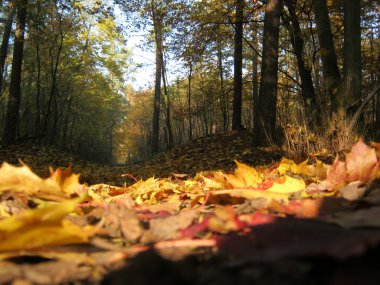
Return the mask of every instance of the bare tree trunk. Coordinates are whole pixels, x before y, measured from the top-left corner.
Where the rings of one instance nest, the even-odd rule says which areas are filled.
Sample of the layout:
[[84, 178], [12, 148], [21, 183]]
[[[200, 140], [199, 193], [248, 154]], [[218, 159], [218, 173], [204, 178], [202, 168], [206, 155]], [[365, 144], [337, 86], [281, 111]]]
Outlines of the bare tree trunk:
[[326, 86], [328, 90], [330, 96], [332, 107], [332, 111], [335, 111], [337, 109], [338, 105], [337, 99], [340, 82], [340, 74], [337, 62], [337, 58], [334, 45], [333, 38], [327, 6], [326, 0], [313, 0], [315, 19], [317, 27], [317, 32], [319, 40], [320, 47], [320, 51], [322, 62], [322, 68], [324, 75]]
[[[252, 107], [253, 117], [253, 129], [256, 130], [260, 127], [258, 125], [259, 121], [259, 111], [258, 107], [259, 103], [259, 76], [258, 69], [259, 63], [258, 44], [259, 46], [258, 39], [258, 34], [257, 30], [258, 26], [257, 24], [254, 24], [252, 28], [252, 59], [251, 57], [252, 63], [252, 101], [253, 109]], [[254, 19], [258, 18], [257, 17], [258, 12], [256, 11], [254, 15]]]
[[218, 66], [220, 82], [220, 104], [222, 115], [223, 121], [222, 123], [223, 127], [223, 131], [227, 131], [228, 127], [228, 102], [226, 97], [224, 77], [223, 66], [223, 57], [221, 43], [218, 37], [218, 54], [217, 52], [218, 60]]
[[344, 0], [343, 6], [344, 14], [344, 59], [343, 86], [339, 98], [339, 102], [342, 107], [346, 107], [350, 106], [353, 112], [358, 108], [360, 104], [362, 84], [361, 63], [361, 41], [360, 18], [360, 0]]
[[267, 146], [275, 141], [276, 119], [277, 93], [278, 69], [279, 30], [281, 0], [269, 0], [266, 5], [265, 11], [264, 22], [263, 47], [263, 53], [258, 107], [259, 112], [258, 121], [259, 119], [258, 128], [254, 132], [254, 145], [259, 146]]
[[3, 136], [2, 145], [5, 146], [13, 143], [16, 139], [18, 125], [20, 104], [21, 100], [21, 77], [23, 57], [24, 47], [24, 37], [26, 22], [27, 8], [28, 0], [23, 0], [18, 3], [17, 8], [17, 13], [16, 28], [14, 44], [12, 67], [10, 86], [7, 110]]
[[189, 67], [188, 84], [188, 110], [189, 128], [189, 140], [191, 141], [193, 137], [192, 117], [191, 110], [191, 88], [192, 70], [192, 64], [191, 61]]
[[153, 18], [154, 33], [155, 39], [156, 49], [155, 53], [156, 58], [155, 87], [154, 96], [153, 119], [152, 121], [153, 125], [152, 129], [151, 152], [156, 154], [159, 150], [159, 146], [160, 112], [161, 90], [162, 67], [163, 51], [162, 21], [158, 13], [157, 4], [156, 0], [151, 0], [151, 6]]
[[[379, 90], [376, 95], [376, 106], [375, 123], [374, 127], [375, 133], [374, 135], [377, 142], [380, 142], [380, 90]], [[380, 36], [380, 23], [378, 23], [378, 51], [377, 70], [377, 83], [379, 86], [380, 82]], [[378, 11], [379, 12], [378, 14], [380, 17], [380, 7]]]
[[308, 114], [308, 122], [307, 122], [310, 126], [315, 125], [320, 123], [321, 118], [321, 114], [320, 109], [317, 103], [317, 100], [311, 74], [310, 68], [306, 66], [304, 59], [304, 42], [299, 22], [297, 16], [295, 8], [296, 8], [296, 1], [290, 0], [284, 0], [289, 12], [289, 18], [288, 20], [287, 15], [283, 15], [283, 21], [290, 34], [291, 42], [294, 52], [296, 56], [299, 75], [301, 80], [302, 96], [304, 105], [305, 113]]
[[165, 67], [165, 63], [163, 59], [162, 60], [162, 75], [163, 79], [164, 95], [165, 99], [166, 115], [166, 126], [168, 134], [168, 138], [167, 145], [168, 149], [171, 149], [173, 146], [173, 135], [171, 123], [171, 104], [170, 99], [167, 88], [166, 73]]
[[2, 41], [0, 49], [0, 97], [3, 93], [3, 83], [4, 79], [5, 63], [8, 53], [8, 49], [10, 36], [15, 12], [15, 9], [14, 2], [11, 0], [8, 3], [8, 16], [6, 22], [4, 26], [4, 29]]
[[244, 2], [244, 0], [236, 0], [235, 4], [236, 6], [235, 29], [235, 36], [234, 43], [235, 41], [234, 52], [234, 94], [233, 103], [232, 126], [232, 130], [238, 130], [243, 129], [242, 122], [242, 70], [243, 48], [242, 42], [243, 38]]
[[62, 20], [61, 13], [60, 15], [57, 9], [57, 13], [59, 18], [59, 41], [57, 49], [57, 53], [54, 58], [53, 52], [54, 46], [53, 46], [49, 49], [49, 53], [51, 60], [51, 73], [52, 83], [50, 89], [49, 96], [47, 104], [47, 110], [44, 119], [43, 124], [42, 135], [45, 135], [47, 131], [50, 117], [51, 115], [52, 105], [54, 102], [56, 94], [57, 84], [57, 79], [59, 66], [61, 58], [61, 55], [63, 47], [64, 38], [65, 36], [62, 29], [63, 29], [62, 24]]

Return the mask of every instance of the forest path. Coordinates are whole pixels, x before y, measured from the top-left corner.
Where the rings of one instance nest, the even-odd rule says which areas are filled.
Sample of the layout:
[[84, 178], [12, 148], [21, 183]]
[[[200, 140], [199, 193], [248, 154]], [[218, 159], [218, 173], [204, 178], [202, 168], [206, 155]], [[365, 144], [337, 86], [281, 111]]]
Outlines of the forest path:
[[[83, 160], [76, 157], [68, 153], [50, 147], [46, 147], [25, 145], [16, 145], [0, 150], [0, 162], [7, 162], [13, 164], [19, 164], [19, 159], [27, 165], [31, 167], [35, 173], [44, 176], [48, 176], [48, 166], [57, 167], [66, 167], [72, 163], [74, 173], [81, 173], [81, 181], [90, 185], [100, 183], [105, 183], [113, 185], [123, 185], [125, 182], [129, 184], [133, 182], [132, 176], [138, 179], [146, 179], [153, 176], [159, 178], [167, 177], [174, 173], [179, 174], [187, 174], [193, 177], [198, 171], [219, 170], [231, 171], [235, 166], [234, 159], [252, 166], [267, 165], [280, 160], [283, 155], [280, 150], [257, 148], [252, 148], [252, 133], [245, 130], [238, 132], [219, 133], [196, 139], [183, 146], [175, 148], [172, 150], [160, 153], [154, 157], [144, 162], [123, 166], [117, 166], [103, 165]], [[124, 174], [129, 175], [121, 177]]]

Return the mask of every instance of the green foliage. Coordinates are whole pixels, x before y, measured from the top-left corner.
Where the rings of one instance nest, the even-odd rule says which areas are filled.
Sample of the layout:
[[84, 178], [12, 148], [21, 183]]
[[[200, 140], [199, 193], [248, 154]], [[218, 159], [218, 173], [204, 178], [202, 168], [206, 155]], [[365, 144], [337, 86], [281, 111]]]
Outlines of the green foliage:
[[117, 25], [112, 14], [112, 10], [107, 9], [107, 1], [83, 1], [79, 0], [54, 2], [41, 0], [33, 3], [30, 7], [29, 28], [25, 44], [23, 79], [23, 99], [20, 118], [19, 137], [46, 144], [54, 144], [77, 153], [87, 158], [104, 162], [111, 161], [115, 146], [116, 130], [124, 122], [127, 103], [125, 95], [125, 80], [131, 64], [130, 53], [126, 46], [126, 40]]

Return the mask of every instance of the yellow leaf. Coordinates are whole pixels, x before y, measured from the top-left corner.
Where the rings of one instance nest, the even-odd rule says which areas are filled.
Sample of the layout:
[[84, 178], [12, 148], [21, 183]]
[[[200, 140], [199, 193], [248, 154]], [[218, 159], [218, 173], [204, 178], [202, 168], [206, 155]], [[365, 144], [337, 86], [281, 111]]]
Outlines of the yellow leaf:
[[69, 200], [65, 202], [56, 204], [50, 204], [42, 208], [33, 209], [27, 210], [21, 213], [6, 219], [0, 221], [0, 238], [2, 233], [7, 232], [13, 232], [26, 227], [31, 226], [33, 227], [40, 224], [44, 223], [55, 224], [59, 224], [63, 217], [75, 210], [76, 206], [79, 202], [83, 201], [84, 197], [80, 197], [78, 198]]
[[264, 198], [269, 200], [270, 202], [272, 199], [280, 202], [286, 202], [286, 204], [289, 200], [289, 196], [292, 194], [286, 193], [281, 193], [266, 191], [261, 190], [243, 189], [232, 189], [230, 190], [212, 191], [211, 194], [213, 196], [223, 196], [228, 195], [235, 198], [244, 198], [250, 200], [261, 198]]
[[305, 182], [301, 179], [292, 178], [292, 177], [285, 175], [285, 182], [283, 183], [273, 183], [273, 186], [267, 189], [266, 192], [278, 193], [282, 193], [286, 194], [298, 192], [304, 190], [305, 190], [306, 186]]
[[17, 231], [12, 232], [4, 236], [0, 235], [0, 251], [27, 250], [41, 247], [80, 243], [87, 242], [89, 237], [95, 233], [90, 230], [85, 230], [67, 220], [62, 220], [58, 225], [37, 225], [33, 227], [23, 228]]
[[260, 174], [253, 168], [245, 164], [239, 162], [235, 160], [235, 162], [237, 165], [237, 169], [235, 170], [235, 174], [236, 178], [240, 179], [244, 184], [244, 186], [249, 187], [256, 187], [258, 183], [261, 183], [262, 181]]
[[34, 196], [44, 199], [55, 201], [62, 201], [71, 197], [72, 193], [78, 193], [83, 191], [83, 186], [79, 184], [79, 176], [77, 175], [71, 174], [71, 170], [67, 170], [63, 171], [58, 169], [52, 176], [46, 179], [43, 179], [33, 173], [29, 167], [25, 165], [20, 167], [13, 166], [4, 162], [0, 169], [0, 193], [6, 191], [22, 192], [27, 195]]
[[199, 176], [203, 179], [204, 185], [204, 187], [208, 189], [220, 189], [224, 188], [222, 184], [212, 179], [207, 178], [202, 175]]
[[280, 163], [280, 164], [277, 169], [278, 169], [278, 172], [282, 175], [284, 175], [286, 172], [291, 171], [292, 167], [297, 166], [295, 162], [292, 160], [284, 158], [283, 157]]
[[309, 175], [308, 160], [306, 160], [297, 165], [293, 160], [288, 160], [290, 159], [283, 158], [281, 161], [280, 165], [278, 167], [278, 172], [282, 175], [287, 174], [285, 173], [290, 172], [297, 175]]
[[59, 245], [85, 242], [96, 232], [95, 228], [89, 227], [84, 229], [63, 218], [75, 210], [77, 204], [82, 201], [85, 197], [81, 197], [58, 204], [51, 204], [42, 208], [28, 210], [19, 214], [0, 221], [0, 251], [6, 251], [37, 248], [43, 246]]
[[46, 180], [52, 180], [56, 182], [59, 186], [62, 191], [69, 194], [69, 195], [76, 194], [80, 194], [81, 190], [83, 190], [80, 183], [79, 182], [79, 174], [73, 174], [72, 172], [71, 165], [69, 168], [63, 169], [57, 168], [54, 172], [50, 167], [51, 176]]

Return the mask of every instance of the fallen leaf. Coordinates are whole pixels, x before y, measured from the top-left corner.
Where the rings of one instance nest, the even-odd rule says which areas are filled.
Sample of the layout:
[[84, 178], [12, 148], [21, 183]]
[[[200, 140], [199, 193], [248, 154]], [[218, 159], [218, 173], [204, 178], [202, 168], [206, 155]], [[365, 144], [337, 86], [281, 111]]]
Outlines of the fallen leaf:
[[347, 182], [347, 177], [348, 177], [346, 169], [346, 163], [342, 161], [341, 162], [337, 156], [332, 165], [328, 167], [327, 172], [326, 180], [322, 182], [326, 187], [330, 191], [342, 188]]
[[344, 198], [347, 200], [351, 201], [355, 201], [363, 197], [366, 191], [367, 187], [363, 182], [359, 181], [354, 181], [356, 182], [352, 182], [340, 189], [339, 194]]
[[279, 193], [288, 194], [298, 192], [305, 190], [306, 186], [305, 182], [301, 179], [292, 178], [292, 177], [285, 175], [284, 180], [282, 183], [274, 182], [272, 186], [266, 190], [265, 191], [273, 193]]
[[145, 233], [141, 241], [145, 243], [155, 242], [163, 240], [174, 239], [180, 236], [182, 230], [188, 227], [192, 224], [198, 213], [198, 210], [184, 210], [180, 212], [180, 213], [166, 217], [153, 219], [149, 221], [149, 229]]
[[69, 221], [64, 219], [64, 217], [75, 210], [77, 204], [85, 198], [80, 196], [80, 198], [69, 200], [62, 203], [49, 205], [42, 208], [28, 210], [16, 215], [0, 221], [0, 251], [7, 251], [38, 248], [42, 246], [46, 246], [67, 244], [87, 242], [89, 237], [96, 233], [96, 229], [89, 226], [86, 228], [81, 228]]
[[20, 167], [14, 166], [4, 162], [0, 169], [0, 193], [6, 191], [20, 192], [27, 195], [54, 201], [62, 201], [71, 197], [72, 193], [79, 193], [83, 192], [83, 187], [79, 182], [79, 175], [71, 174], [71, 170], [66, 171], [56, 170], [48, 179], [43, 179], [33, 173], [29, 167], [25, 165]]
[[346, 159], [347, 177], [348, 182], [358, 181], [367, 182], [374, 180], [378, 177], [379, 167], [375, 150], [367, 145], [360, 139], [352, 148], [350, 152], [346, 155]]

